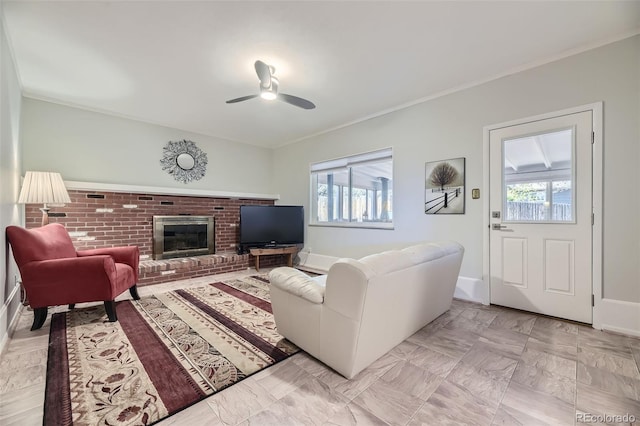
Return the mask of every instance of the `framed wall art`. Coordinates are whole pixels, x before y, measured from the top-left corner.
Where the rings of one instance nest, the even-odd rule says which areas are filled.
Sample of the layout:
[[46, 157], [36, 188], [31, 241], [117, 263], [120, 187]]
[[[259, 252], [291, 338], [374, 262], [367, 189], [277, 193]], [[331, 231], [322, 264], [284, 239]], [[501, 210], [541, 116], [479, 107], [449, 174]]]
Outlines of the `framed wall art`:
[[425, 167], [425, 214], [465, 214], [465, 157], [431, 162], [426, 162]]

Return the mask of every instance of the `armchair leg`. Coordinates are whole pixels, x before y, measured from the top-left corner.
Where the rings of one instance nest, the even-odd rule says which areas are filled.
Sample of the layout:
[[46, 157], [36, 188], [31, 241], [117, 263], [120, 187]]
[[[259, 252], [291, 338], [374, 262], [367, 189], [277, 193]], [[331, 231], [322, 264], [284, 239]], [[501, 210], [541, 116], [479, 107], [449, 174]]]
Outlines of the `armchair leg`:
[[105, 309], [110, 323], [111, 322], [115, 322], [117, 321], [116, 308], [115, 301], [111, 300], [113, 301], [105, 301], [104, 303]]
[[46, 320], [48, 309], [47, 307], [42, 307], [40, 308], [35, 308], [34, 311], [34, 320], [31, 329], [31, 331], [33, 331], [41, 328]]
[[135, 300], [140, 300], [140, 298], [137, 291], [137, 286], [135, 283], [129, 290], [131, 297]]

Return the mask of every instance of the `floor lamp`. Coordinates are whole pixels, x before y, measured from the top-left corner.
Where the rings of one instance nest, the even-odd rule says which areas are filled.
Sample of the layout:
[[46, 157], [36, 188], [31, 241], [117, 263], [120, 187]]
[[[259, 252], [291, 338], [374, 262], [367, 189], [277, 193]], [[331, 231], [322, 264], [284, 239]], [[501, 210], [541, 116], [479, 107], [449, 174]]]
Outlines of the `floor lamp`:
[[25, 176], [18, 201], [19, 204], [36, 204], [43, 203], [42, 212], [42, 226], [49, 223], [48, 213], [50, 209], [47, 207], [47, 203], [58, 204], [70, 203], [71, 201], [61, 176], [59, 173], [50, 172], [28, 171]]

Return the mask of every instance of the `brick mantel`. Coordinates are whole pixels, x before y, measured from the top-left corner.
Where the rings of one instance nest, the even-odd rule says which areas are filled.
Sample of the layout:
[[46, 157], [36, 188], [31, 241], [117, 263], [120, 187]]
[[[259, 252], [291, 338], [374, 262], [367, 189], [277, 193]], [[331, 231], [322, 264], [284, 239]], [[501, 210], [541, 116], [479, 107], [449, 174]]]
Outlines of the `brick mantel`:
[[208, 190], [185, 188], [173, 188], [123, 184], [71, 181], [64, 180], [65, 186], [68, 190], [94, 191], [101, 192], [130, 193], [154, 195], [183, 196], [189, 196], [213, 198], [222, 198], [250, 200], [276, 200], [280, 198], [278, 194], [251, 193], [232, 191]]

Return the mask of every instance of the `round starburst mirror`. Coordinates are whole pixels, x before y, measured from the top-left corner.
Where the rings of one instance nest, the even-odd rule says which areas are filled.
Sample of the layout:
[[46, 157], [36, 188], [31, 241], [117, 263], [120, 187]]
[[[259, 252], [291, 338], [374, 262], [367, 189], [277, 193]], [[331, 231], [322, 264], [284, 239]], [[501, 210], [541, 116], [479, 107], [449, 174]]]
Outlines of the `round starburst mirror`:
[[206, 174], [207, 158], [207, 154], [197, 147], [194, 141], [182, 140], [180, 141], [171, 141], [163, 148], [163, 157], [160, 161], [163, 169], [173, 176], [175, 180], [185, 183], [201, 179]]

